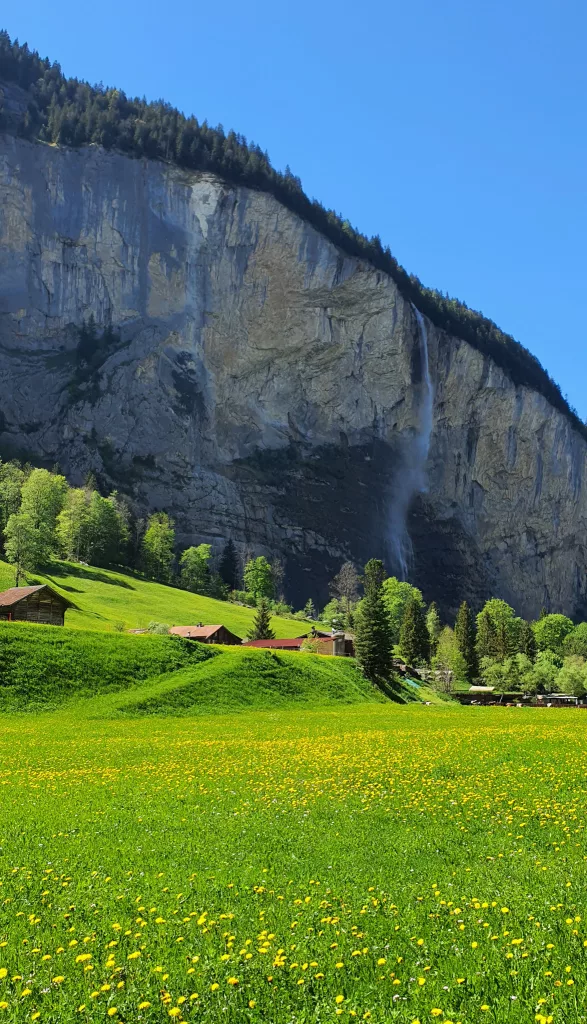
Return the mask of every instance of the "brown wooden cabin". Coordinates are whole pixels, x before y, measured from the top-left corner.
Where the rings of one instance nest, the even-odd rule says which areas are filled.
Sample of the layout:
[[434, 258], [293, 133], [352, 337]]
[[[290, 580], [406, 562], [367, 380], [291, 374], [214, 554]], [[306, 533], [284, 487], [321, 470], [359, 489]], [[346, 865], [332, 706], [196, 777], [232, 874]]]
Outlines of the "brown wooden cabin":
[[38, 585], [23, 587], [14, 587], [0, 593], [0, 620], [17, 621], [22, 621], [63, 626], [65, 613], [72, 603], [47, 585]]
[[241, 645], [242, 639], [222, 625], [206, 625], [199, 624], [192, 626], [175, 626], [170, 628], [169, 633], [174, 635], [178, 635], [184, 638], [193, 640], [203, 643], [231, 645]]

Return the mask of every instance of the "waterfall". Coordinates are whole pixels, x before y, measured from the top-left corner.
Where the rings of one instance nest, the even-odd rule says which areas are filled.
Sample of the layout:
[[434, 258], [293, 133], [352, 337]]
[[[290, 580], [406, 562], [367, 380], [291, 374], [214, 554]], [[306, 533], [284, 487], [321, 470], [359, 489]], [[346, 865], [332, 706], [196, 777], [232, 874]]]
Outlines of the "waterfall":
[[403, 464], [399, 477], [399, 485], [397, 493], [393, 496], [391, 509], [390, 538], [393, 557], [398, 567], [401, 578], [406, 579], [412, 552], [412, 548], [407, 526], [407, 516], [414, 497], [427, 489], [426, 467], [433, 424], [433, 411], [434, 393], [429, 371], [428, 339], [426, 323], [420, 311], [412, 305], [418, 328], [420, 359], [420, 391], [417, 430], [407, 447]]

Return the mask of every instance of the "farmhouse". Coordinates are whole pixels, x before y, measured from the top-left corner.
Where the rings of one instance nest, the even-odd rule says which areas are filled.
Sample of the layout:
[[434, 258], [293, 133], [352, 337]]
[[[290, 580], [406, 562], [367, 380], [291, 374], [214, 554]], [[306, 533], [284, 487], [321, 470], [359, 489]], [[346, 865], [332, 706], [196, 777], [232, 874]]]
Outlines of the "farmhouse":
[[63, 626], [65, 613], [68, 608], [72, 606], [70, 602], [47, 585], [38, 585], [23, 587], [14, 587], [0, 593], [0, 620], [17, 621], [22, 621]]
[[308, 646], [308, 640], [311, 644], [311, 648], [321, 655], [344, 656], [352, 653], [352, 641], [347, 641], [344, 633], [320, 635], [317, 631], [315, 635], [311, 634], [292, 639], [280, 639], [244, 641], [243, 646], [281, 650], [298, 651], [303, 650], [304, 645]]
[[204, 626], [202, 623], [191, 626], [175, 626], [170, 628], [169, 634], [176, 635], [203, 643], [233, 645], [241, 645], [242, 639], [221, 624]]

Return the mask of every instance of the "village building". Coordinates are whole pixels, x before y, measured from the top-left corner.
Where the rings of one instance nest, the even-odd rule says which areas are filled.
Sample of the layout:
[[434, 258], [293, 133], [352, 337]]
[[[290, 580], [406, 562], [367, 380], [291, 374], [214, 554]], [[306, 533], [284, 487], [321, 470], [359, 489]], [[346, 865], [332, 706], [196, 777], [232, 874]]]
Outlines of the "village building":
[[169, 633], [175, 635], [202, 643], [232, 645], [240, 645], [242, 642], [242, 638], [233, 633], [222, 624], [210, 625], [206, 625], [200, 624], [190, 626], [174, 626], [170, 628]]
[[0, 620], [9, 621], [21, 621], [64, 626], [65, 611], [73, 604], [46, 584], [33, 586], [15, 587], [0, 593]]
[[315, 635], [309, 634], [296, 638], [290, 638], [266, 640], [258, 640], [244, 641], [242, 646], [270, 649], [274, 650], [301, 651], [306, 647], [321, 655], [342, 656], [348, 656], [346, 636], [342, 634], [333, 634]]

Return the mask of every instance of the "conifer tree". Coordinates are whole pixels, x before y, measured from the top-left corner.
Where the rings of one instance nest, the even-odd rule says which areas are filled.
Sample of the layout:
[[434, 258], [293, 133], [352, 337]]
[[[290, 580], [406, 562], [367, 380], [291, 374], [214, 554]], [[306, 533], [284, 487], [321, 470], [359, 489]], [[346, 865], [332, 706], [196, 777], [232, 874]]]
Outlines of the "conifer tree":
[[479, 663], [484, 657], [496, 658], [498, 648], [497, 641], [496, 628], [489, 613], [485, 609], [477, 615], [477, 627], [476, 650], [477, 656]]
[[437, 650], [438, 642], [442, 629], [438, 607], [434, 600], [429, 606], [426, 616], [426, 621], [430, 642], [430, 654], [432, 658], [435, 655]]
[[530, 660], [532, 662], [534, 662], [536, 658], [537, 648], [535, 635], [531, 624], [524, 620], [520, 632], [520, 643], [521, 653], [525, 654]]
[[374, 683], [384, 682], [388, 680], [392, 669], [392, 653], [393, 643], [390, 622], [383, 599], [383, 585], [385, 574], [383, 563], [377, 559], [371, 559], [365, 566], [363, 579], [364, 595], [355, 623], [355, 646], [356, 656], [364, 675]]
[[423, 607], [417, 599], [411, 599], [407, 605], [404, 614], [400, 631], [400, 650], [407, 663], [414, 665], [427, 664], [430, 659], [430, 641]]
[[268, 601], [263, 597], [259, 602], [252, 626], [247, 635], [248, 640], [268, 640], [275, 639], [275, 635], [271, 628], [270, 621], [271, 615]]
[[218, 571], [222, 580], [230, 590], [238, 589], [239, 577], [239, 566], [237, 554], [235, 546], [232, 540], [229, 538], [224, 547], [221, 557]]
[[472, 612], [469, 607], [466, 601], [463, 601], [459, 609], [455, 624], [455, 637], [458, 649], [463, 656], [466, 667], [467, 678], [470, 682], [478, 675], [478, 665], [475, 644], [476, 637], [475, 632], [475, 624]]

